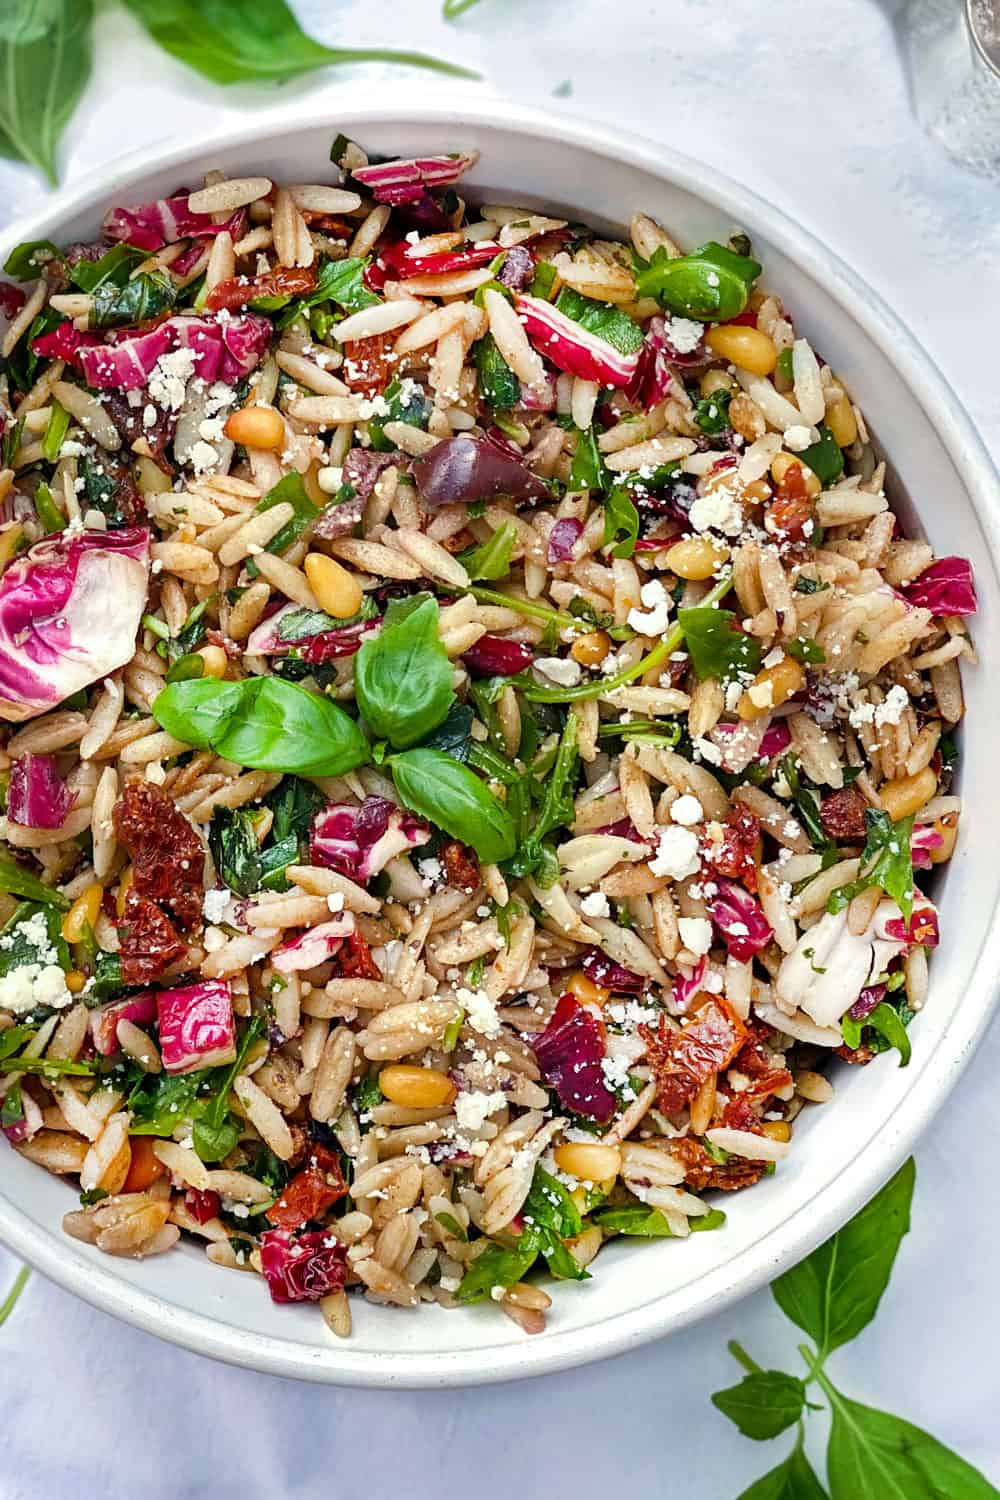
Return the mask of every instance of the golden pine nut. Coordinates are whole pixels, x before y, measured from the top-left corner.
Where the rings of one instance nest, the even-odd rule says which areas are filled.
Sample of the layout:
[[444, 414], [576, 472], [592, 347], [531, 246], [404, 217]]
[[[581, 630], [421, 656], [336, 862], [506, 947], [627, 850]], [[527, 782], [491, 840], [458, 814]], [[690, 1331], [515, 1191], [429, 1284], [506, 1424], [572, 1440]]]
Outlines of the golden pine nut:
[[456, 1089], [448, 1075], [437, 1069], [401, 1064], [384, 1067], [379, 1075], [379, 1085], [384, 1095], [390, 1102], [409, 1108], [429, 1108], [449, 1105], [455, 1097]]
[[553, 1156], [560, 1169], [582, 1180], [602, 1183], [617, 1176], [621, 1169], [622, 1161], [620, 1150], [615, 1146], [577, 1142], [567, 1142], [555, 1148]]
[[903, 819], [916, 812], [928, 802], [936, 791], [937, 776], [929, 766], [919, 772], [883, 783], [879, 788], [879, 795], [883, 808], [894, 822]]
[[254, 404], [232, 413], [225, 422], [224, 431], [227, 438], [248, 447], [275, 451], [283, 446], [285, 438], [284, 422], [279, 412], [271, 407]]
[[758, 329], [737, 324], [723, 324], [711, 328], [706, 335], [705, 342], [714, 353], [738, 367], [758, 376], [766, 376], [771, 374], [777, 362], [777, 350], [772, 340]]
[[99, 914], [104, 893], [103, 888], [99, 883], [93, 882], [75, 900], [63, 920], [61, 930], [63, 938], [69, 943], [76, 943], [83, 939], [86, 925], [94, 929]]
[[334, 560], [321, 553], [308, 553], [303, 565], [306, 576], [320, 606], [324, 611], [334, 617], [343, 619], [355, 615], [361, 607], [363, 596], [361, 588], [356, 578]]
[[669, 548], [664, 557], [664, 565], [684, 580], [698, 581], [710, 578], [729, 555], [728, 548], [708, 538], [691, 538], [680, 541]]
[[611, 649], [611, 640], [605, 631], [597, 631], [579, 636], [573, 644], [570, 651], [571, 657], [584, 666], [594, 666], [603, 661]]

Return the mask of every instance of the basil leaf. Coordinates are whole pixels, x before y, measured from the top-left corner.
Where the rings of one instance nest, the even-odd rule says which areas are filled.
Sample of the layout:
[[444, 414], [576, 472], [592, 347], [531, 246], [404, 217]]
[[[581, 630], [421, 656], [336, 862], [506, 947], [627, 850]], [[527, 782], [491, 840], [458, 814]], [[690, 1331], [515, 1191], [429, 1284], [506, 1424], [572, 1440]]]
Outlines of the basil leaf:
[[619, 1207], [598, 1208], [592, 1215], [593, 1222], [599, 1226], [604, 1234], [617, 1234], [647, 1238], [672, 1238], [672, 1232], [662, 1211], [641, 1205], [626, 1205]]
[[255, 831], [256, 814], [250, 808], [231, 809], [219, 806], [213, 809], [209, 835], [209, 846], [218, 875], [231, 890], [244, 897], [249, 896], [259, 889], [261, 873], [260, 853]]
[[861, 875], [858, 880], [833, 892], [827, 903], [827, 910], [833, 912], [842, 910], [855, 895], [877, 885], [895, 901], [906, 921], [910, 921], [913, 908], [913, 874], [911, 844], [914, 814], [893, 823], [887, 813], [881, 810], [865, 809], [866, 839], [860, 862]]
[[290, 772], [311, 777], [339, 775], [368, 761], [369, 745], [356, 723], [327, 697], [278, 678], [253, 677], [236, 684], [209, 678], [170, 684], [155, 699], [151, 712], [163, 728], [197, 748], [209, 748], [240, 765], [260, 770]]
[[126, 324], [137, 324], [156, 317], [170, 309], [176, 299], [176, 287], [171, 277], [163, 272], [138, 274], [119, 288], [112, 280], [104, 280], [93, 290], [89, 326], [96, 329]]
[[744, 633], [736, 627], [736, 616], [732, 611], [701, 607], [679, 610], [677, 618], [695, 671], [700, 680], [713, 679], [726, 683], [741, 673], [757, 673], [760, 661], [760, 644], [755, 638]]
[[0, 93], [0, 155], [27, 162], [41, 170], [53, 186], [57, 185], [56, 154], [61, 135], [89, 79], [91, 68], [91, 32], [94, 0], [49, 0], [44, 9], [38, 6], [22, 6], [17, 16], [5, 18], [0, 33], [0, 69], [5, 82]]
[[592, 424], [590, 428], [579, 435], [567, 487], [570, 492], [586, 489], [607, 489], [609, 483], [608, 474], [603, 457], [598, 446], [596, 427]]
[[787, 1459], [744, 1491], [736, 1500], [828, 1500], [827, 1495], [804, 1453], [800, 1434], [798, 1444]]
[[908, 1228], [915, 1173], [912, 1157], [866, 1207], [859, 1212], [847, 1225], [793, 1269], [777, 1278], [770, 1290], [784, 1314], [815, 1340], [821, 1362], [832, 1351], [856, 1337], [874, 1317], [890, 1276], [900, 1243]]
[[705, 435], [717, 435], [731, 428], [729, 416], [729, 405], [733, 394], [725, 389], [712, 392], [710, 396], [700, 398], [695, 404], [693, 416], [695, 423]]
[[714, 1405], [735, 1424], [743, 1435], [756, 1440], [766, 1440], [777, 1436], [800, 1419], [805, 1403], [805, 1387], [802, 1380], [779, 1371], [762, 1371], [747, 1375], [736, 1385], [713, 1394], [711, 1398]]
[[662, 307], [678, 315], [702, 321], [727, 321], [740, 315], [745, 309], [753, 283], [761, 273], [762, 267], [756, 261], [727, 249], [716, 242], [709, 242], [686, 256], [670, 258], [662, 247], [657, 249], [648, 263], [639, 263], [636, 273], [637, 297], [656, 297]]
[[465, 762], [469, 759], [471, 747], [471, 727], [474, 716], [473, 710], [469, 705], [456, 702], [452, 706], [445, 718], [423, 741], [421, 748], [437, 749], [458, 761]]
[[505, 806], [468, 767], [440, 751], [421, 747], [390, 757], [389, 762], [398, 792], [404, 805], [473, 848], [485, 863], [497, 863], [513, 854], [517, 841], [514, 823]]
[[439, 608], [436, 601], [428, 596], [402, 619], [389, 613], [379, 633], [366, 638], [355, 658], [355, 690], [359, 708], [378, 738], [387, 739], [396, 749], [406, 749], [419, 741], [443, 720], [455, 698], [452, 688], [452, 667], [439, 636]]
[[504, 578], [509, 574], [512, 555], [518, 540], [517, 527], [511, 522], [504, 522], [490, 537], [487, 541], [460, 554], [459, 558], [472, 580], [496, 580]]
[[473, 357], [477, 372], [479, 391], [483, 400], [496, 411], [512, 409], [519, 403], [521, 394], [520, 382], [501, 355], [491, 334], [487, 334], [477, 341], [473, 349]]
[[91, 261], [82, 257], [67, 268], [68, 279], [82, 291], [90, 294], [107, 282], [122, 287], [127, 283], [130, 271], [144, 260], [149, 253], [123, 243], [118, 243], [96, 261]]
[[263, 513], [282, 503], [288, 503], [293, 507], [294, 515], [287, 523], [267, 544], [265, 550], [273, 554], [281, 554], [298, 540], [309, 525], [320, 513], [320, 509], [310, 500], [305, 491], [301, 475], [297, 473], [291, 473], [282, 478], [259, 502], [256, 508], [257, 513]]
[[581, 1233], [582, 1223], [580, 1212], [564, 1185], [536, 1164], [531, 1186], [523, 1207], [522, 1214], [526, 1222], [549, 1228], [562, 1238], [571, 1238]]
[[51, 260], [62, 261], [62, 253], [51, 240], [39, 240], [21, 243], [12, 250], [4, 264], [4, 272], [20, 281], [36, 280]]
[[618, 484], [611, 489], [604, 500], [604, 525], [603, 546], [615, 541], [612, 553], [614, 557], [627, 558], [633, 555], [639, 531], [640, 519], [638, 510], [626, 485]]
[[386, 406], [384, 414], [368, 418], [368, 431], [372, 448], [381, 452], [392, 452], [395, 446], [384, 434], [386, 423], [401, 422], [421, 430], [426, 430], [432, 408], [432, 404], [421, 387], [409, 378], [404, 382], [395, 377], [381, 394]]
[[423, 54], [374, 48], [356, 49], [330, 48], [303, 32], [285, 0], [255, 0], [250, 8], [241, 0], [124, 0], [127, 7], [166, 52], [216, 82], [226, 84], [250, 80], [284, 80], [323, 66], [376, 61], [410, 65], [458, 76], [477, 77], [472, 71]]
[[797, 457], [811, 468], [816, 474], [824, 488], [833, 484], [843, 474], [844, 468], [843, 454], [828, 426], [822, 423], [819, 427], [820, 438], [816, 443], [798, 451]]
[[508, 1287], [522, 1280], [537, 1258], [540, 1248], [537, 1236], [527, 1230], [521, 1235], [516, 1248], [508, 1248], [492, 1242], [469, 1265], [455, 1294], [456, 1300], [462, 1303], [471, 1303], [484, 1300], [490, 1296], [494, 1287]]
[[19, 897], [25, 900], [52, 906], [63, 911], [69, 909], [70, 901], [55, 889], [46, 885], [29, 871], [20, 866], [12, 856], [0, 849], [0, 891]]
[[226, 1118], [218, 1125], [209, 1124], [205, 1119], [199, 1119], [194, 1122], [192, 1130], [192, 1144], [196, 1153], [204, 1163], [220, 1161], [232, 1151], [239, 1142], [241, 1131], [240, 1124], [231, 1118]]
[[932, 1500], [997, 1500], [998, 1491], [981, 1473], [922, 1429], [892, 1414], [850, 1400], [839, 1393], [826, 1376], [820, 1376], [820, 1382], [831, 1403], [832, 1423], [827, 1454], [827, 1473], [833, 1500], [913, 1500], [917, 1495]]
[[555, 307], [594, 335], [602, 339], [623, 354], [635, 353], [641, 348], [644, 341], [643, 331], [636, 322], [619, 308], [588, 298], [565, 285], [560, 291], [555, 302]]

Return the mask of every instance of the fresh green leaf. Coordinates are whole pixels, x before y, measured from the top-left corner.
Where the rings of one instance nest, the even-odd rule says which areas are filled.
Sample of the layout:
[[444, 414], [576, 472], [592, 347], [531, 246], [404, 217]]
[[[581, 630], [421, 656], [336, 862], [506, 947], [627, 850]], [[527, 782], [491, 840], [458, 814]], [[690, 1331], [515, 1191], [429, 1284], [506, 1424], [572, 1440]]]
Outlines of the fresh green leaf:
[[689, 1221], [690, 1233], [711, 1232], [724, 1228], [727, 1221], [725, 1212], [718, 1209], [712, 1209], [707, 1213], [693, 1217]]
[[660, 1210], [637, 1204], [620, 1206], [612, 1206], [596, 1209], [592, 1216], [593, 1220], [606, 1235], [615, 1234], [645, 1238], [668, 1238], [673, 1237], [668, 1221]]
[[422, 388], [409, 378], [404, 382], [395, 377], [386, 388], [382, 396], [387, 408], [384, 414], [372, 416], [368, 421], [368, 432], [372, 448], [381, 452], [392, 452], [395, 446], [385, 435], [385, 426], [390, 423], [400, 422], [425, 431], [433, 407]]
[[306, 306], [311, 306], [327, 300], [333, 301], [346, 312], [354, 313], [379, 304], [382, 299], [364, 283], [364, 274], [369, 258], [350, 257], [342, 260], [325, 259], [319, 269], [316, 288], [300, 301]]
[[94, 0], [49, 0], [42, 25], [38, 5], [20, 5], [11, 23], [7, 19], [0, 34], [0, 75], [5, 79], [0, 94], [0, 155], [27, 162], [42, 171], [52, 185], [57, 184], [56, 153], [63, 132], [88, 81], [91, 69], [91, 32]]
[[[579, 434], [567, 486], [568, 490], [572, 492], [597, 489], [602, 491], [608, 487], [608, 472], [598, 445], [596, 427], [592, 424], [586, 431]], [[608, 523], [606, 510], [606, 532]], [[605, 541], [611, 540], [606, 534]]]
[[245, 898], [260, 889], [261, 868], [260, 853], [255, 830], [258, 815], [249, 807], [234, 809], [218, 806], [213, 811], [209, 834], [209, 846], [217, 873], [230, 889]]
[[304, 844], [308, 839], [312, 820], [315, 814], [326, 802], [324, 794], [310, 782], [288, 775], [265, 799], [265, 805], [274, 813], [270, 837], [277, 843], [293, 838]]
[[471, 580], [485, 579], [491, 581], [504, 578], [509, 574], [512, 555], [518, 540], [518, 531], [513, 522], [504, 522], [485, 542], [460, 554], [459, 559], [465, 567]]
[[794, 753], [788, 753], [780, 760], [780, 771], [787, 784], [799, 816], [815, 849], [826, 854], [835, 854], [836, 846], [826, 833], [822, 825], [819, 799], [813, 791], [803, 785], [798, 764]]
[[71, 967], [68, 945], [62, 936], [60, 913], [54, 906], [22, 901], [0, 931], [3, 941], [0, 945], [0, 978], [18, 968], [36, 965], [43, 967], [56, 963], [66, 971]]
[[[533, 826], [512, 860], [508, 873], [514, 876], [537, 873], [545, 866], [551, 867], [551, 851], [544, 842], [549, 835], [572, 822], [575, 815], [574, 797], [579, 761], [577, 716], [571, 713], [567, 717], [554, 759], [545, 780], [538, 812]], [[541, 879], [542, 885], [553, 884], [553, 880]], [[553, 873], [558, 880], [558, 862]]]
[[800, 1436], [798, 1443], [788, 1458], [753, 1484], [739, 1496], [737, 1500], [828, 1500], [827, 1494], [808, 1461], [803, 1450]]
[[[57, 401], [53, 400], [50, 418], [42, 442], [43, 457], [49, 462], [54, 463], [58, 458], [69, 427], [69, 414]], [[51, 501], [51, 493], [46, 485], [49, 497]]]
[[836, 1234], [793, 1269], [783, 1274], [772, 1285], [772, 1294], [785, 1315], [815, 1340], [821, 1361], [834, 1350], [856, 1337], [874, 1316], [888, 1282], [901, 1240], [908, 1230], [915, 1171], [912, 1158], [905, 1163], [877, 1196]]
[[391, 756], [389, 762], [398, 792], [404, 805], [473, 848], [485, 863], [497, 863], [513, 854], [516, 844], [516, 830], [508, 810], [473, 771], [452, 757], [437, 750], [422, 747]]
[[256, 507], [257, 513], [263, 513], [282, 503], [291, 504], [294, 515], [266, 545], [266, 550], [273, 554], [281, 554], [300, 538], [306, 529], [320, 513], [319, 508], [310, 500], [305, 491], [301, 475], [295, 472], [285, 476], [264, 495]]
[[785, 642], [785, 648], [788, 654], [801, 663], [816, 664], [825, 662], [826, 658], [823, 649], [814, 638], [799, 636]]
[[421, 747], [438, 750], [461, 762], [468, 762], [471, 748], [471, 728], [474, 716], [473, 710], [469, 705], [456, 702], [452, 706], [445, 718], [424, 740]]
[[242, 767], [314, 777], [340, 775], [368, 761], [369, 746], [357, 724], [337, 705], [322, 695], [276, 677], [252, 677], [233, 684], [210, 678], [169, 684], [153, 702], [152, 713], [162, 728], [197, 748], [211, 748]]
[[14, 1057], [6, 1060], [4, 1066], [6, 1071], [16, 1071], [40, 1075], [92, 1076], [96, 1071], [96, 1063], [41, 1057], [36, 1058]]
[[998, 1492], [984, 1475], [925, 1431], [894, 1415], [843, 1397], [821, 1371], [816, 1375], [831, 1404], [832, 1423], [827, 1454], [827, 1470], [832, 1500], [948, 1500], [997, 1500]]
[[502, 357], [491, 334], [487, 333], [474, 344], [473, 356], [478, 376], [479, 391], [483, 400], [495, 410], [507, 410], [519, 404], [521, 392], [519, 380]]
[[645, 336], [638, 324], [618, 307], [586, 297], [565, 285], [560, 291], [555, 302], [556, 308], [595, 336], [601, 338], [619, 352], [627, 355], [637, 352], [642, 346]]
[[62, 261], [62, 253], [50, 239], [19, 243], [11, 252], [4, 264], [4, 272], [20, 281], [36, 280], [51, 260]]
[[23, 1096], [20, 1081], [16, 1079], [13, 1084], [8, 1087], [0, 1103], [0, 1129], [6, 1130], [24, 1119]]
[[822, 423], [819, 427], [820, 438], [816, 443], [798, 451], [797, 457], [811, 468], [820, 480], [822, 487], [826, 488], [835, 483], [844, 472], [844, 461], [842, 452], [828, 426]]
[[741, 674], [755, 674], [760, 664], [760, 642], [738, 629], [736, 615], [728, 610], [700, 607], [679, 610], [677, 619], [695, 671], [700, 680], [714, 679], [727, 683]]
[[865, 810], [866, 840], [860, 862], [861, 874], [856, 881], [833, 892], [828, 900], [827, 909], [832, 912], [841, 910], [860, 892], [877, 886], [896, 903], [908, 923], [911, 919], [913, 907], [913, 874], [911, 844], [914, 815], [894, 822], [885, 811], [870, 809]]
[[451, 665], [439, 634], [439, 607], [435, 599], [428, 597], [402, 619], [388, 615], [379, 634], [366, 637], [355, 659], [355, 687], [358, 707], [377, 736], [388, 740], [396, 749], [406, 749], [420, 741], [443, 720], [454, 700]]
[[205, 676], [205, 660], [198, 652], [186, 654], [176, 659], [165, 674], [165, 682], [169, 684], [199, 679]]
[[494, 1287], [508, 1287], [522, 1280], [537, 1258], [540, 1251], [538, 1237], [529, 1231], [524, 1231], [514, 1249], [492, 1242], [470, 1263], [455, 1294], [456, 1300], [462, 1303], [474, 1303], [490, 1297]]
[[122, 288], [127, 282], [131, 271], [147, 257], [147, 252], [123, 243], [115, 245], [95, 262], [82, 257], [67, 268], [68, 279], [83, 292], [91, 294], [108, 282]]
[[230, 1116], [224, 1119], [218, 1124], [213, 1124], [204, 1118], [194, 1121], [192, 1129], [192, 1145], [197, 1155], [205, 1162], [217, 1162], [228, 1156], [238, 1143], [241, 1135], [240, 1123]]
[[173, 279], [165, 272], [139, 273], [119, 288], [113, 281], [106, 280], [99, 284], [92, 293], [92, 303], [88, 325], [96, 330], [125, 324], [134, 325], [158, 317], [173, 307], [177, 290]]
[[853, 1049], [860, 1046], [865, 1028], [873, 1028], [892, 1047], [900, 1052], [900, 1067], [908, 1066], [912, 1051], [910, 1040], [900, 1013], [893, 1005], [883, 1001], [861, 1021], [852, 1021], [849, 1015], [842, 1018], [842, 1031], [846, 1045]]
[[751, 289], [762, 268], [756, 261], [727, 249], [715, 242], [708, 242], [685, 257], [669, 257], [662, 247], [656, 250], [648, 263], [639, 263], [636, 274], [637, 296], [655, 297], [664, 308], [675, 314], [700, 321], [727, 321], [740, 315], [745, 309]]
[[468, 1242], [468, 1233], [455, 1216], [445, 1210], [434, 1215], [435, 1221], [441, 1224], [448, 1234], [463, 1243]]
[[285, 0], [255, 0], [250, 8], [241, 0], [124, 0], [127, 7], [146, 28], [160, 46], [171, 55], [216, 82], [226, 84], [248, 81], [282, 81], [323, 66], [378, 61], [418, 67], [463, 77], [478, 77], [468, 69], [419, 53], [373, 48], [356, 49], [330, 48], [304, 33]]
[[830, 589], [830, 582], [821, 581], [801, 574], [796, 580], [794, 586], [794, 591], [806, 595], [812, 595]]
[[735, 1424], [743, 1435], [756, 1440], [772, 1439], [801, 1419], [805, 1401], [805, 1387], [802, 1379], [773, 1370], [748, 1374], [736, 1385], [713, 1394], [711, 1398], [714, 1405]]
[[101, 951], [97, 954], [93, 973], [83, 999], [85, 1004], [90, 1007], [120, 996], [126, 988], [122, 976], [120, 958], [118, 954]]
[[534, 1223], [550, 1229], [562, 1238], [571, 1238], [581, 1233], [582, 1223], [580, 1212], [564, 1185], [536, 1164], [531, 1186], [522, 1210], [522, 1216], [527, 1223]]
[[695, 402], [693, 418], [700, 430], [707, 435], [717, 435], [730, 429], [729, 408], [733, 393], [721, 388], [708, 396], [700, 398]]
[[541, 261], [536, 264], [534, 275], [528, 290], [530, 295], [543, 300], [551, 300], [551, 293], [557, 278], [557, 272], [553, 263]]
[[639, 531], [640, 519], [638, 510], [625, 484], [615, 484], [604, 499], [604, 523], [603, 546], [613, 542], [612, 556], [620, 558], [627, 558], [633, 555]]

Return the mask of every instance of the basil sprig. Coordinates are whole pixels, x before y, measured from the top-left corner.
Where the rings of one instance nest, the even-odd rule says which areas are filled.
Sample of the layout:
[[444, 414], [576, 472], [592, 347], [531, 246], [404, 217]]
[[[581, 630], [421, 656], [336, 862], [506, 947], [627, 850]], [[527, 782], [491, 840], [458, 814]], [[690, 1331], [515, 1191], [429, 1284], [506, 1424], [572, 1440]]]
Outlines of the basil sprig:
[[367, 762], [370, 748], [360, 728], [344, 710], [325, 696], [276, 677], [252, 677], [240, 682], [225, 682], [210, 677], [170, 683], [153, 702], [152, 712], [162, 729], [196, 748], [209, 749], [243, 767], [315, 777], [338, 776]]
[[418, 743], [444, 719], [453, 702], [452, 668], [439, 634], [439, 605], [430, 595], [422, 596], [414, 608], [408, 599], [402, 606], [390, 606], [383, 629], [363, 642], [355, 660], [355, 689], [359, 708], [376, 735], [402, 751]]

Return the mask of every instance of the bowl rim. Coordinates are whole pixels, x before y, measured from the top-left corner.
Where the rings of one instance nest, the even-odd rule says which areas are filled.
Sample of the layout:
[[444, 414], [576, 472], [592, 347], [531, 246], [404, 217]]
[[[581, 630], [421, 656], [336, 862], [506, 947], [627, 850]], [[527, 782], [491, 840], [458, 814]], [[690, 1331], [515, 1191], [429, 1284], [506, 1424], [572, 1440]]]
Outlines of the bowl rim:
[[[0, 1191], [0, 1241], [54, 1282], [99, 1309], [193, 1352], [260, 1372], [339, 1385], [384, 1388], [445, 1388], [533, 1377], [624, 1353], [724, 1308], [766, 1284], [836, 1231], [895, 1171], [959, 1078], [989, 1024], [999, 991], [992, 975], [1000, 970], [1000, 888], [967, 992], [890, 1123], [861, 1146], [837, 1182], [807, 1196], [780, 1226], [721, 1267], [626, 1313], [616, 1313], [534, 1340], [503, 1343], [432, 1353], [330, 1349], [245, 1331], [166, 1301], [75, 1252], [57, 1231], [43, 1230]], [[192, 144], [171, 136], [83, 173], [74, 186], [57, 192], [37, 212], [17, 218], [0, 236], [0, 254], [21, 240], [45, 237], [67, 219], [156, 172], [183, 166], [194, 157], [317, 129], [346, 117], [359, 124], [433, 125], [460, 132], [464, 126], [507, 129], [543, 141], [549, 139], [639, 169], [710, 201], [736, 221], [762, 217], [775, 247], [823, 286], [886, 356], [925, 412], [959, 476], [986, 537], [994, 567], [1000, 566], [1000, 503], [997, 471], [977, 430], [942, 372], [896, 314], [844, 260], [767, 198], [740, 185], [718, 170], [657, 141], [495, 97], [451, 90], [437, 103], [426, 103], [411, 84], [394, 88], [392, 105], [373, 106], [354, 83], [309, 100], [267, 111], [252, 122], [220, 128]]]

